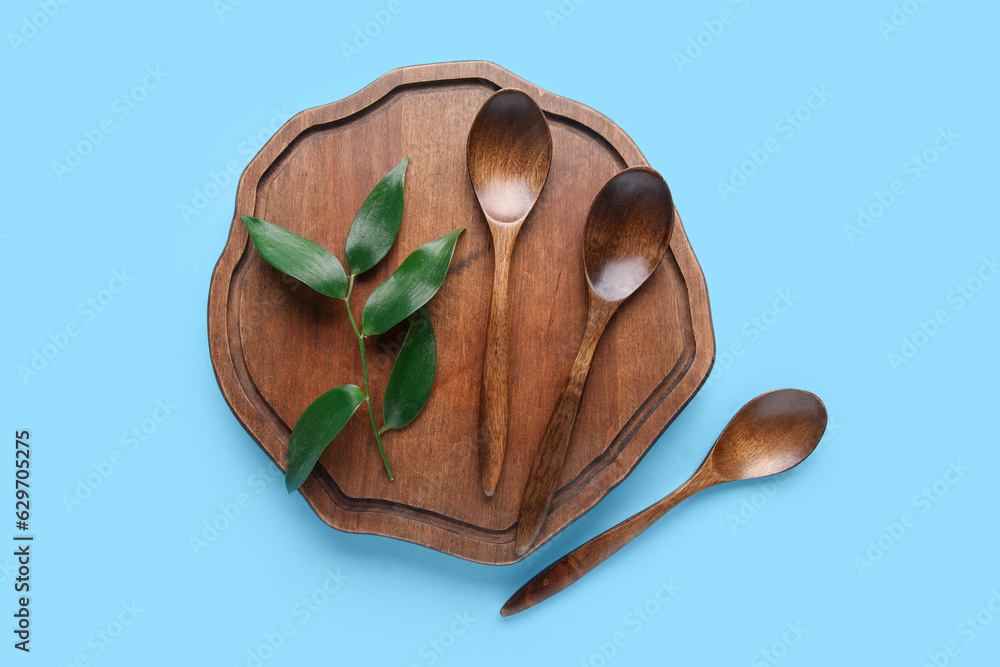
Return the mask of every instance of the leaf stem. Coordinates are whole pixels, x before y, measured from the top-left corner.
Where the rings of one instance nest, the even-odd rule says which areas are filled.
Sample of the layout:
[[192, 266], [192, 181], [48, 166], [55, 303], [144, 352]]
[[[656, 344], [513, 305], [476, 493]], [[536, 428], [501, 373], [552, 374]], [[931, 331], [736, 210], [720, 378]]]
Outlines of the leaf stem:
[[394, 481], [394, 477], [385, 452], [381, 438], [381, 433], [377, 426], [372, 406], [367, 365], [362, 334], [358, 328], [350, 307], [349, 299], [353, 289], [354, 281], [356, 276], [352, 274], [349, 279], [348, 293], [344, 299], [350, 321], [358, 342], [363, 369], [365, 398], [373, 429], [382, 460], [390, 480]]

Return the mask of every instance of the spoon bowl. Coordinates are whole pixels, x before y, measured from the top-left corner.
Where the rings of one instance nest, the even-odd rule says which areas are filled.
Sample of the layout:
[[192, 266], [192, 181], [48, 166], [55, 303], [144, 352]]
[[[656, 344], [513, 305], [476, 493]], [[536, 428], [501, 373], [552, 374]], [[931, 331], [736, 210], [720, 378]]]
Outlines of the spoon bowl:
[[827, 423], [826, 409], [820, 399], [811, 393], [798, 390], [778, 390], [763, 394], [742, 407], [719, 436], [706, 461], [722, 481], [738, 481], [773, 475], [783, 472], [797, 465], [812, 453], [821, 438]]
[[535, 204], [545, 184], [551, 162], [552, 146], [551, 134], [543, 113], [536, 103], [524, 92], [514, 89], [502, 89], [490, 97], [479, 111], [470, 130], [467, 146], [468, 166], [471, 180], [482, 210], [491, 223], [510, 225], [522, 222]]
[[761, 394], [741, 408], [722, 432], [698, 470], [671, 494], [591, 540], [550, 565], [528, 582], [510, 598], [501, 610], [501, 615], [510, 616], [531, 607], [563, 590], [630, 542], [683, 500], [700, 491], [723, 482], [753, 479], [783, 472], [797, 465], [813, 451], [821, 439], [827, 425], [827, 411], [819, 398], [808, 392], [791, 389], [784, 389]]
[[639, 166], [624, 170], [604, 186], [592, 203], [584, 233], [584, 264], [590, 289], [603, 300], [615, 302], [623, 300], [631, 294], [655, 271], [667, 249], [672, 228], [674, 206], [668, 186], [660, 174], [648, 167]]
[[502, 89], [486, 100], [474, 120], [468, 136], [467, 153], [470, 180], [490, 229], [495, 255], [494, 279], [485, 349], [480, 406], [481, 474], [484, 494], [492, 496], [499, 481], [507, 439], [509, 412], [509, 269], [515, 241], [522, 225], [538, 199], [546, 181], [551, 162], [552, 148], [551, 134], [544, 114], [530, 96], [516, 89]]

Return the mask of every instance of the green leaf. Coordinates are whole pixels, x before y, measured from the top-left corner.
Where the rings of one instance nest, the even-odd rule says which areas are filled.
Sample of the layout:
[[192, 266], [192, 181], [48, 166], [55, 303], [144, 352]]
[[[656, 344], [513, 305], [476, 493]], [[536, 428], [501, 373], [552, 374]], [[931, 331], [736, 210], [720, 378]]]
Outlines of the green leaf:
[[436, 358], [436, 345], [433, 327], [426, 307], [420, 307], [413, 316], [407, 334], [391, 372], [384, 395], [383, 406], [383, 430], [402, 428], [412, 422], [421, 411], [428, 400], [435, 376]]
[[402, 263], [395, 272], [373, 291], [366, 302], [362, 316], [363, 320], [362, 333], [366, 335], [375, 335], [383, 333], [393, 327], [429, 301], [439, 289], [448, 271], [458, 237], [465, 228], [461, 228], [444, 237], [428, 243], [412, 252]]
[[300, 280], [322, 294], [335, 298], [344, 299], [347, 294], [348, 281], [340, 261], [331, 253], [321, 246], [279, 226], [251, 216], [243, 215], [242, 219], [257, 249], [263, 258], [276, 269]]
[[346, 241], [346, 260], [352, 274], [359, 275], [373, 267], [387, 255], [396, 239], [403, 215], [404, 203], [404, 181], [409, 158], [405, 158], [384, 177], [373, 189], [359, 210], [353, 222]]
[[307, 478], [324, 450], [344, 426], [364, 400], [365, 394], [363, 390], [355, 385], [347, 384], [330, 390], [322, 395], [307, 407], [296, 423], [289, 440], [286, 473], [286, 488], [290, 494], [300, 487]]

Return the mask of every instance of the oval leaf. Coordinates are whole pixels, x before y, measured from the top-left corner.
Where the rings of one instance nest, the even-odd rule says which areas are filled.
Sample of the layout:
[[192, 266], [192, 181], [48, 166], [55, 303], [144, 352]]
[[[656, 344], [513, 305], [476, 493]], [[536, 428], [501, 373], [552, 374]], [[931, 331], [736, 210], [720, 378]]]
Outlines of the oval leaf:
[[318, 292], [334, 298], [345, 298], [347, 294], [347, 277], [339, 260], [331, 253], [321, 246], [279, 226], [251, 216], [243, 215], [242, 219], [258, 251], [265, 260], [275, 268], [284, 273], [300, 280]]
[[297, 421], [289, 439], [286, 472], [286, 488], [290, 494], [300, 487], [307, 478], [324, 450], [341, 430], [365, 398], [364, 391], [355, 385], [347, 384], [330, 390], [322, 395], [307, 407]]
[[362, 314], [364, 335], [375, 335], [383, 333], [393, 327], [429, 301], [439, 289], [448, 271], [458, 237], [465, 228], [461, 228], [444, 237], [428, 243], [412, 252], [402, 263], [395, 272], [372, 292], [367, 301]]
[[404, 201], [404, 181], [409, 158], [405, 158], [376, 185], [359, 210], [353, 222], [346, 241], [346, 250], [345, 254], [348, 266], [353, 275], [358, 275], [370, 269], [386, 256], [394, 243], [398, 233], [403, 215]]
[[383, 405], [383, 426], [382, 431], [401, 428], [409, 424], [420, 413], [427, 401], [434, 381], [436, 364], [436, 344], [433, 327], [426, 308], [422, 307], [413, 316], [407, 334], [391, 372], [385, 391]]

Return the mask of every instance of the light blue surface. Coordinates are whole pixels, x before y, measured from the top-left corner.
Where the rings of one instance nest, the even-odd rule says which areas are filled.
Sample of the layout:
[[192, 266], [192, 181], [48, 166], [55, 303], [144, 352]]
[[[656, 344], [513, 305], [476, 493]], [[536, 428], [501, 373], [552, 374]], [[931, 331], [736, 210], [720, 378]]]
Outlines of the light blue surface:
[[[233, 2], [126, 3], [13, 0], [4, 4], [4, 201], [0, 246], [4, 291], [3, 456], [0, 541], [13, 535], [13, 431], [32, 432], [32, 652], [13, 649], [14, 558], [0, 555], [0, 606], [3, 665], [489, 665], [926, 665], [993, 666], [1000, 651], [999, 541], [996, 520], [999, 280], [978, 282], [1000, 250], [994, 195], [998, 176], [996, 2], [899, 2], [892, 32], [893, 2], [561, 2], [492, 3], [398, 1], [402, 10], [350, 60], [340, 47], [389, 3]], [[625, 482], [530, 561], [502, 568], [477, 565], [387, 538], [341, 534], [320, 523], [299, 495], [288, 497], [270, 462], [232, 416], [218, 389], [208, 355], [205, 315], [210, 272], [224, 245], [233, 209], [236, 178], [215, 189], [211, 177], [233, 161], [237, 173], [288, 114], [349, 96], [395, 66], [464, 59], [488, 59], [555, 93], [586, 103], [620, 123], [669, 182], [708, 283], [719, 352], [713, 377]], [[496, 613], [505, 599], [543, 565], [669, 492], [695, 469], [729, 417], [752, 396], [785, 385], [814, 391], [827, 403], [832, 425], [815, 455], [773, 487], [752, 482], [713, 489], [685, 503], [624, 551], [545, 605], [506, 620]], [[189, 541], [242, 494], [240, 516], [196, 554]], [[725, 199], [717, 184], [766, 146], [777, 151]], [[101, 142], [60, 180], [52, 165], [103, 123]], [[859, 235], [846, 228], [898, 179], [896, 200]], [[51, 337], [66, 343], [37, 376], [19, 377]], [[68, 508], [64, 498], [109, 464], [112, 470], [81, 504]], [[922, 345], [894, 368], [889, 353], [902, 354], [904, 336]], [[937, 160], [922, 172], [908, 163], [926, 150]], [[686, 64], [675, 57], [700, 39], [705, 46]], [[140, 443], [122, 438], [133, 426], [152, 432]], [[810, 117], [795, 128], [781, 120], [797, 112]], [[185, 222], [180, 206], [204, 206]]]

